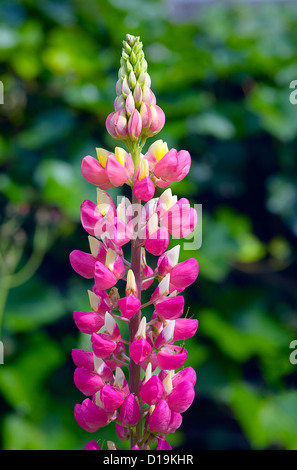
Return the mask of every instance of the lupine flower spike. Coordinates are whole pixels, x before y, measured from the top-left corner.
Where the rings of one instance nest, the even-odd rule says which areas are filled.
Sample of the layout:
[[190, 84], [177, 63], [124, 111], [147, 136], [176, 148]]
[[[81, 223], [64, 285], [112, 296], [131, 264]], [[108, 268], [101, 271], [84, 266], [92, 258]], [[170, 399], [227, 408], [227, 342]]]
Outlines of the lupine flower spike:
[[[182, 425], [182, 415], [194, 401], [196, 373], [190, 366], [183, 368], [188, 355], [183, 343], [197, 332], [198, 323], [196, 319], [183, 317], [185, 305], [182, 291], [195, 281], [198, 275], [198, 262], [193, 258], [179, 263], [180, 245], [168, 249], [170, 234], [179, 240], [192, 232], [197, 223], [197, 214], [185, 198], [178, 200], [169, 187], [171, 182], [179, 182], [188, 174], [192, 159], [187, 151], [171, 149], [160, 138], [149, 145], [146, 153], [142, 153], [146, 140], [161, 131], [165, 122], [164, 111], [157, 105], [139, 36], [127, 35], [123, 45], [113, 111], [106, 119], [106, 127], [109, 134], [126, 146], [126, 150], [118, 145], [112, 150], [96, 148], [96, 158], [89, 156], [83, 157], [81, 169], [83, 177], [97, 188], [97, 202], [83, 201], [80, 209], [82, 226], [88, 234], [90, 253], [74, 250], [70, 255], [70, 262], [76, 273], [92, 281], [88, 293], [90, 307], [85, 311], [74, 311], [74, 321], [79, 330], [90, 337], [90, 350], [73, 349], [72, 356], [75, 366], [74, 383], [84, 396], [82, 403], [75, 406], [74, 415], [77, 422], [84, 430], [92, 434], [113, 421], [119, 440], [130, 440], [131, 450], [148, 450], [153, 442], [158, 450], [172, 449], [166, 439], [168, 434], [173, 433]], [[132, 202], [124, 196], [116, 207], [107, 190], [125, 184], [131, 187]], [[122, 338], [118, 323], [122, 321], [129, 325], [129, 338]], [[86, 450], [101, 450], [97, 440], [92, 439], [84, 445]], [[155, 281], [159, 282], [148, 295], [149, 300], [142, 304], [141, 296]], [[131, 259], [125, 259], [122, 247], [131, 242]], [[148, 265], [146, 259], [147, 252], [157, 258], [154, 269]], [[107, 449], [117, 450], [115, 443], [107, 440]]]

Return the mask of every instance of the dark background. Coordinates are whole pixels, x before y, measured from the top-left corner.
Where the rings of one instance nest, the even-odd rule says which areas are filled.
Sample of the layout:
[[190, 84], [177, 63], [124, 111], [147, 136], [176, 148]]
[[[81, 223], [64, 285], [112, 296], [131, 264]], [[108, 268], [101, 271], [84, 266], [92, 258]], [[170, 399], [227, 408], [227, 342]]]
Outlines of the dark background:
[[[106, 132], [104, 119], [112, 111], [122, 42], [127, 32], [141, 36], [157, 102], [166, 113], [166, 125], [159, 135], [171, 147], [190, 150], [193, 165], [186, 179], [172, 187], [173, 192], [203, 206], [203, 238], [201, 250], [182, 253], [182, 259], [195, 255], [200, 265], [200, 273], [196, 283], [185, 291], [186, 305], [200, 322], [196, 337], [185, 343], [190, 355], [186, 363], [197, 370], [196, 399], [184, 416], [183, 426], [169, 439], [175, 449], [297, 449], [297, 365], [289, 363], [290, 343], [297, 338], [296, 294], [296, 264], [297, 206], [296, 166], [297, 106], [290, 103], [290, 82], [297, 79], [297, 9], [294, 2], [221, 2], [130, 0], [94, 1], [2, 0], [0, 4], [0, 79], [4, 85], [4, 104], [0, 106], [1, 269], [0, 296], [0, 338], [4, 344], [4, 364], [0, 366], [1, 443], [3, 449], [82, 449], [93, 436], [80, 429], [73, 417], [73, 406], [84, 398], [73, 384], [72, 348], [88, 347], [87, 338], [76, 330], [72, 316], [73, 310], [88, 309], [87, 289], [91, 284], [71, 271], [68, 258], [73, 249], [88, 250], [87, 235], [80, 226], [79, 207], [84, 199], [96, 200], [95, 188], [84, 181], [80, 171], [81, 159], [88, 154], [95, 156], [95, 146], [113, 149], [116, 144]], [[123, 448], [111, 425], [96, 433], [95, 439], [113, 439]]]

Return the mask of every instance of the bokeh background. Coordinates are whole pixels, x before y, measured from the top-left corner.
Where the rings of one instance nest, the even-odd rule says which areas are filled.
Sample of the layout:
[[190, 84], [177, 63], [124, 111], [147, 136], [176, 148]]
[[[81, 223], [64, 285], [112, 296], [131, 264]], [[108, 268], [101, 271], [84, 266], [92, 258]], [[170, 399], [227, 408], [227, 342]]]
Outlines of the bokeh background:
[[[87, 347], [87, 340], [74, 326], [72, 311], [88, 308], [87, 289], [91, 284], [74, 273], [69, 264], [69, 252], [74, 249], [88, 250], [87, 235], [80, 226], [79, 207], [84, 198], [95, 201], [95, 187], [85, 182], [80, 173], [81, 159], [88, 154], [95, 156], [95, 147], [113, 148], [115, 144], [105, 130], [105, 118], [112, 110], [122, 42], [127, 32], [141, 36], [157, 101], [166, 113], [167, 121], [159, 136], [171, 146], [190, 150], [193, 162], [189, 177], [173, 187], [175, 193], [203, 206], [203, 238], [201, 250], [182, 253], [182, 259], [194, 255], [201, 265], [197, 282], [185, 291], [186, 303], [200, 323], [195, 339], [186, 341], [189, 357], [186, 364], [195, 367], [198, 377], [195, 402], [185, 414], [182, 428], [170, 437], [171, 444], [178, 449], [297, 449], [297, 365], [289, 363], [290, 343], [297, 338], [296, 296], [297, 176], [297, 106], [290, 103], [290, 82], [297, 79], [297, 8], [295, 2], [224, 2], [129, 0], [96, 1], [2, 0], [0, 4], [0, 79], [4, 85], [4, 104], [0, 106], [1, 269], [0, 296], [0, 338], [4, 344], [4, 364], [0, 366], [1, 445], [3, 449], [82, 449], [91, 436], [79, 428], [73, 417], [73, 406], [84, 398], [73, 384], [72, 348]], [[113, 439], [122, 447], [112, 425], [96, 433], [96, 439]]]

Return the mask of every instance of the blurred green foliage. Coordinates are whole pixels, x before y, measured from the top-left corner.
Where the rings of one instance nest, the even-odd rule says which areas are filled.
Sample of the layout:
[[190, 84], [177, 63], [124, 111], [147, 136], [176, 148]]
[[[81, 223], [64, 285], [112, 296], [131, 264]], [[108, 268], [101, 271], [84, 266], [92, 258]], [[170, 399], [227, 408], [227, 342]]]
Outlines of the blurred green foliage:
[[[169, 440], [177, 448], [235, 449], [266, 448], [297, 449], [297, 419], [296, 366], [289, 363], [289, 344], [296, 336], [296, 297], [297, 175], [296, 171], [297, 107], [289, 102], [289, 83], [297, 77], [297, 56], [296, 45], [297, 5], [286, 3], [225, 5], [221, 2], [202, 7], [184, 4], [180, 16], [170, 2], [150, 0], [70, 1], [2, 0], [0, 6], [0, 78], [4, 85], [4, 104], [0, 106], [1, 269], [0, 294], [0, 339], [4, 342], [5, 364], [0, 366], [1, 441], [3, 449], [82, 449], [91, 436], [78, 427], [73, 417], [73, 406], [84, 398], [74, 387], [71, 349], [89, 345], [73, 324], [72, 311], [87, 308], [86, 289], [91, 286], [70, 270], [68, 256], [72, 249], [87, 250], [87, 237], [79, 224], [79, 206], [84, 199], [95, 200], [95, 188], [84, 181], [80, 173], [81, 158], [88, 154], [95, 156], [95, 146], [111, 148], [116, 144], [106, 132], [104, 125], [107, 114], [112, 111], [122, 41], [127, 32], [142, 36], [154, 92], [167, 117], [166, 125], [159, 136], [171, 146], [188, 149], [192, 156], [192, 167], [187, 179], [173, 187], [176, 193], [203, 205], [203, 238], [201, 250], [182, 252], [182, 259], [195, 256], [201, 265], [198, 281], [186, 291], [186, 303], [200, 323], [196, 338], [188, 341], [189, 358], [186, 363], [196, 368], [198, 375], [196, 400], [184, 417], [183, 427]], [[110, 425], [96, 434], [96, 438], [119, 440]]]

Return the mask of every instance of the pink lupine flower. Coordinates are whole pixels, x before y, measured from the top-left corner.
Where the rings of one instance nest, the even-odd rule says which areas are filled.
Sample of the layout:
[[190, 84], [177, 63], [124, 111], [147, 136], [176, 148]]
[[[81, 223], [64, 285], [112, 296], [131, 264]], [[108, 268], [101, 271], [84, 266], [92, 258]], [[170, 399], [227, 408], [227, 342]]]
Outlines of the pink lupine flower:
[[[191, 163], [190, 154], [184, 150], [168, 149], [167, 143], [159, 139], [150, 145], [145, 155], [141, 153], [146, 139], [158, 133], [165, 124], [165, 114], [157, 104], [157, 99], [151, 88], [151, 81], [139, 38], [128, 34], [124, 40], [113, 110], [106, 119], [106, 128], [110, 135], [125, 144], [128, 151], [118, 146], [113, 152], [96, 147], [97, 160], [89, 155], [83, 158], [81, 167], [82, 175], [88, 182], [97, 186], [97, 203], [86, 200], [81, 204], [81, 224], [89, 235], [90, 254], [75, 249], [70, 255], [70, 263], [76, 272], [93, 283], [88, 290], [90, 311], [74, 311], [74, 321], [79, 330], [91, 336], [91, 352], [73, 348], [72, 357], [75, 365], [74, 384], [87, 398], [74, 409], [75, 419], [82, 428], [92, 433], [111, 422], [116, 422], [116, 431], [120, 440], [130, 440], [132, 450], [149, 449], [150, 443], [157, 440], [157, 450], [171, 450], [165, 436], [176, 431], [182, 423], [182, 414], [193, 402], [196, 373], [191, 367], [182, 368], [188, 356], [186, 349], [173, 343], [192, 337], [198, 328], [198, 319], [182, 318], [184, 306], [183, 290], [195, 281], [198, 275], [198, 261], [192, 259], [179, 263], [179, 245], [168, 250], [170, 234], [176, 238], [183, 238], [193, 231], [197, 224], [197, 214], [186, 198], [178, 199], [168, 187], [171, 182], [179, 182], [188, 174]], [[130, 186], [132, 193], [132, 203], [124, 196], [116, 207], [106, 190], [124, 185]], [[142, 291], [148, 289], [155, 281], [159, 282], [144, 304], [141, 300]], [[146, 251], [158, 257], [155, 270], [146, 263]], [[152, 304], [154, 308], [148, 325], [141, 311]], [[101, 450], [96, 440], [86, 443], [85, 450]], [[123, 337], [126, 331], [119, 328], [118, 321], [126, 322], [129, 330], [129, 341]], [[118, 450], [114, 442], [107, 441], [107, 450]], [[131, 240], [131, 260], [127, 256], [127, 245]], [[156, 187], [164, 190], [159, 197], [154, 197]], [[126, 286], [114, 287], [121, 278], [126, 282]], [[129, 371], [129, 384], [123, 371], [126, 366]], [[140, 368], [145, 372], [145, 378], [140, 382]], [[145, 418], [144, 431], [142, 424], [144, 414]]]
[[97, 373], [89, 371], [83, 368], [76, 368], [74, 374], [74, 382], [76, 386], [83, 394], [87, 396], [91, 396], [101, 389], [104, 385], [104, 381], [102, 379]]
[[149, 105], [143, 102], [141, 105], [140, 110], [140, 114], [142, 122], [142, 129], [144, 132], [145, 133], [149, 128], [152, 122], [152, 119], [153, 117], [151, 109]]
[[174, 320], [178, 318], [183, 314], [184, 306], [184, 297], [180, 296], [174, 296], [172, 297], [167, 297], [164, 299], [156, 302], [155, 306], [155, 310], [161, 320], [165, 321], [166, 320]]
[[85, 253], [81, 251], [77, 250], [75, 250], [70, 253], [70, 263], [73, 269], [79, 274], [83, 277], [90, 279], [94, 277], [94, 272], [95, 268], [96, 258], [94, 258], [92, 254]]
[[143, 383], [140, 389], [140, 395], [143, 401], [148, 404], [150, 405], [154, 405], [159, 401], [162, 396], [163, 392], [163, 386], [161, 381], [157, 375], [153, 375], [147, 382]]
[[117, 280], [117, 279], [114, 273], [107, 267], [102, 263], [100, 262], [96, 262], [95, 267], [94, 280], [95, 278], [95, 286], [99, 289], [107, 289], [114, 286], [116, 284]]
[[166, 325], [159, 334], [156, 339], [154, 344], [155, 348], [159, 349], [163, 346], [173, 341], [174, 332], [175, 326], [175, 320], [171, 320], [166, 323]]
[[137, 141], [141, 133], [142, 129], [142, 123], [141, 116], [138, 110], [135, 109], [129, 119], [128, 124], [128, 133], [132, 141]]
[[81, 222], [84, 229], [91, 235], [95, 236], [95, 226], [101, 221], [103, 217], [101, 213], [99, 211], [96, 204], [91, 202], [92, 201], [85, 200], [81, 205]]
[[176, 386], [168, 396], [166, 400], [170, 409], [175, 412], [182, 413], [188, 409], [192, 403], [194, 399], [195, 393], [194, 388], [192, 383], [187, 381], [183, 381]]
[[120, 409], [119, 417], [119, 421], [125, 426], [129, 425], [129, 426], [133, 425], [132, 426], [136, 425], [139, 419], [140, 412], [139, 409], [139, 404], [138, 404], [134, 394], [130, 393], [126, 398]]
[[174, 343], [175, 341], [184, 340], [190, 338], [195, 335], [196, 332], [198, 327], [198, 320], [196, 319], [184, 318], [177, 318], [179, 319], [175, 320], [175, 325], [173, 339]]
[[86, 351], [78, 349], [72, 349], [72, 357], [74, 364], [78, 367], [82, 367], [88, 370], [94, 371], [94, 365], [93, 352], [91, 351]]
[[164, 276], [169, 273], [174, 266], [178, 263], [179, 254], [180, 250], [180, 246], [178, 245], [162, 254], [158, 259], [156, 271], [162, 276]]
[[162, 280], [159, 284], [154, 291], [151, 296], [150, 301], [153, 302], [164, 300], [169, 293], [170, 283], [170, 274], [167, 274]]
[[102, 403], [105, 410], [109, 412], [112, 412], [116, 410], [123, 404], [124, 400], [124, 396], [122, 392], [114, 387], [114, 386], [106, 384], [107, 385], [104, 385], [100, 392], [100, 399]]
[[167, 229], [164, 227], [160, 227], [154, 232], [148, 236], [145, 242], [145, 249], [150, 253], [156, 256], [160, 256], [167, 249], [169, 242], [169, 235]]
[[172, 411], [171, 416], [170, 422], [167, 431], [169, 433], [173, 433], [181, 426], [182, 422], [182, 416], [180, 413]]
[[106, 120], [106, 128], [109, 133], [113, 138], [117, 139], [119, 138], [117, 133], [116, 130], [115, 126], [114, 121], [115, 112], [113, 112], [109, 114]]
[[105, 169], [98, 160], [93, 157], [89, 155], [83, 158], [81, 168], [82, 174], [86, 181], [90, 183], [100, 187], [103, 185], [107, 186], [109, 182], [108, 180], [108, 176]]
[[76, 420], [80, 426], [84, 429], [89, 432], [96, 432], [100, 428], [104, 426], [108, 423], [108, 416], [106, 411], [96, 405], [88, 398], [83, 401], [82, 405], [75, 405], [74, 414]]
[[117, 344], [113, 339], [111, 339], [109, 335], [104, 333], [93, 333], [91, 337], [92, 347], [95, 355], [100, 358], [106, 358], [108, 357], [115, 351]]
[[[113, 122], [116, 133], [119, 137], [123, 137], [125, 138], [127, 136], [128, 128], [126, 115], [124, 110], [119, 110], [114, 114], [113, 118]], [[110, 124], [112, 125], [112, 121]]]
[[167, 441], [166, 442], [165, 436], [162, 436], [158, 437], [158, 444], [156, 448], [156, 450], [172, 450], [172, 448]]
[[139, 311], [141, 303], [139, 299], [135, 296], [135, 295], [131, 294], [128, 296], [123, 298], [118, 301], [119, 308], [123, 317], [129, 319], [131, 318]]
[[170, 182], [178, 182], [182, 180], [188, 173], [190, 169], [191, 163], [191, 158], [189, 152], [183, 150], [178, 153], [175, 149], [171, 149], [162, 159], [158, 161], [154, 169], [154, 175], [164, 180]]
[[155, 190], [155, 186], [153, 182], [149, 176], [146, 176], [135, 184], [134, 189], [134, 193], [137, 198], [143, 201], [148, 201], [154, 196]]
[[192, 383], [193, 387], [195, 385], [196, 381], [196, 374], [195, 370], [191, 367], [186, 367], [174, 375], [173, 374], [172, 381], [172, 386], [175, 387], [180, 383], [184, 381], [185, 380]]
[[164, 399], [160, 399], [154, 410], [150, 416], [148, 422], [148, 428], [153, 432], [162, 434], [166, 434], [171, 418], [171, 411], [167, 403]]
[[86, 445], [84, 449], [85, 450], [102, 450], [99, 446], [97, 442], [93, 440], [91, 441], [89, 441]]
[[145, 338], [139, 338], [131, 343], [129, 347], [130, 356], [137, 365], [147, 359], [150, 354], [151, 350], [151, 346]]
[[130, 431], [128, 427], [122, 426], [120, 424], [116, 423], [116, 432], [118, 437], [123, 441], [128, 440], [130, 436]]
[[168, 232], [176, 238], [184, 238], [193, 231], [197, 223], [197, 214], [195, 210], [191, 208], [189, 202], [186, 198], [183, 198], [178, 201], [166, 212], [161, 215], [160, 220], [161, 225], [163, 225], [167, 228]]
[[104, 318], [92, 311], [90, 312], [84, 312], [74, 311], [73, 315], [75, 323], [79, 330], [87, 334], [91, 334], [95, 332], [99, 331], [104, 324]]
[[185, 349], [179, 346], [171, 345], [167, 345], [157, 353], [158, 363], [159, 368], [165, 370], [174, 370], [182, 367], [186, 359], [187, 359], [188, 353]]
[[145, 135], [148, 136], [152, 136], [158, 133], [164, 127], [165, 121], [165, 115], [163, 111], [159, 106], [152, 104], [150, 107], [152, 116], [151, 123], [148, 130], [145, 131]]
[[199, 271], [199, 266], [197, 260], [193, 258], [187, 260], [178, 264], [171, 270], [170, 275], [170, 282], [177, 288], [181, 288], [183, 289], [187, 287], [195, 281], [198, 275]]
[[109, 180], [113, 186], [120, 186], [124, 184], [127, 180], [127, 175], [125, 169], [117, 159], [112, 155], [108, 158], [106, 166], [106, 171]]

